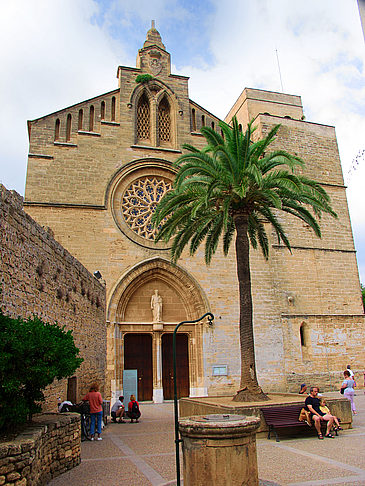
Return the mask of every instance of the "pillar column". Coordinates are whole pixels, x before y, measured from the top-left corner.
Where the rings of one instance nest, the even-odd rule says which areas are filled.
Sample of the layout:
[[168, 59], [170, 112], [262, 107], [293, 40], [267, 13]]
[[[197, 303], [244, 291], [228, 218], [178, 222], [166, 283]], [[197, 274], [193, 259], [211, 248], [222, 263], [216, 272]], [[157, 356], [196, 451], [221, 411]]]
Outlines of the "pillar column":
[[162, 359], [161, 336], [161, 332], [157, 331], [153, 331], [153, 341], [155, 352], [154, 372], [153, 383], [153, 403], [163, 403], [163, 397], [162, 374]]

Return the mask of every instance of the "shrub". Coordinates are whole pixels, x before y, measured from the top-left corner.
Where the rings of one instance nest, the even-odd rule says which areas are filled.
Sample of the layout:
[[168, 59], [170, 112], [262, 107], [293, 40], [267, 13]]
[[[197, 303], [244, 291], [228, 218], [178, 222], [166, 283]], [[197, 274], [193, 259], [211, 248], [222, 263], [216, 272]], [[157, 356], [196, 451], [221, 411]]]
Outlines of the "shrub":
[[146, 83], [153, 79], [154, 79], [152, 75], [148, 74], [140, 74], [142, 75], [138, 75], [135, 80], [137, 84], [138, 83]]
[[44, 399], [43, 390], [56, 379], [61, 379], [72, 375], [82, 362], [82, 358], [78, 357], [79, 350], [75, 345], [71, 331], [67, 331], [56, 324], [43, 323], [37, 316], [27, 320], [13, 319], [0, 313], [0, 429], [7, 429], [14, 425], [20, 424], [30, 419], [33, 414], [41, 410], [41, 403]]

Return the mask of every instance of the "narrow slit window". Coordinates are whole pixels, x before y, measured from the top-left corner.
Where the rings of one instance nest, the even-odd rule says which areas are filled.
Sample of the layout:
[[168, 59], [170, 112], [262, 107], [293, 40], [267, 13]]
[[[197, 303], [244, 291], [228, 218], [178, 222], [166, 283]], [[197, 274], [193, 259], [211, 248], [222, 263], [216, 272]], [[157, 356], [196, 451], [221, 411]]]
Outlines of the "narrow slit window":
[[115, 119], [116, 111], [116, 99], [113, 95], [111, 103], [111, 121], [115, 121], [116, 117]]
[[306, 347], [306, 339], [305, 330], [305, 326], [303, 323], [300, 327], [300, 342], [302, 347]]
[[66, 127], [66, 142], [70, 142], [71, 138], [71, 130], [72, 118], [71, 114], [68, 114], [67, 118]]
[[105, 101], [102, 101], [101, 104], [101, 120], [105, 120]]
[[215, 124], [213, 120], [211, 123], [211, 127], [214, 131], [215, 129]]
[[89, 117], [89, 130], [90, 132], [94, 131], [94, 106], [92, 105], [90, 106]]
[[301, 351], [302, 359], [305, 361], [311, 360], [311, 356], [310, 335], [310, 330], [307, 323], [303, 322], [299, 328], [300, 338]]
[[196, 113], [194, 107], [192, 110], [192, 131], [195, 132], [196, 132]]
[[60, 132], [60, 121], [58, 118], [55, 123], [55, 129], [54, 140], [57, 141], [59, 140]]
[[78, 130], [82, 130], [83, 128], [83, 109], [80, 109], [78, 115]]
[[205, 125], [205, 115], [202, 115], [201, 118], [201, 126], [204, 127]]

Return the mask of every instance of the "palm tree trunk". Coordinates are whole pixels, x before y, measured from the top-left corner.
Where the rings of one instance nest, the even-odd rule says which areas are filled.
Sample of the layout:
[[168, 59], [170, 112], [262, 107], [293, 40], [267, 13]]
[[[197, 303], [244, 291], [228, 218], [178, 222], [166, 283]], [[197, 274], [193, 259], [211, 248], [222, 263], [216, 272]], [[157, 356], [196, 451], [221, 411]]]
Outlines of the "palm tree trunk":
[[234, 216], [234, 221], [236, 232], [236, 250], [237, 272], [239, 287], [240, 311], [240, 324], [239, 328], [240, 340], [241, 362], [241, 379], [240, 388], [233, 400], [238, 401], [268, 400], [268, 398], [259, 387], [256, 374], [253, 323], [253, 313], [249, 255], [248, 222], [248, 215], [239, 213]]

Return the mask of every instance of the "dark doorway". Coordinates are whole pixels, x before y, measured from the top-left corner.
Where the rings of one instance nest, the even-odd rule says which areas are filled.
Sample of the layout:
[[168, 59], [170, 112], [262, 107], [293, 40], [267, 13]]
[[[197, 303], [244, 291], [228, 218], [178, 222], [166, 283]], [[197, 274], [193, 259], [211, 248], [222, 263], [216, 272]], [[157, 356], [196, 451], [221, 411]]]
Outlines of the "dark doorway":
[[[138, 401], [148, 401], [152, 400], [153, 385], [152, 370], [152, 336], [149, 334], [126, 334], [124, 338], [124, 369], [136, 369], [138, 378]], [[129, 397], [126, 397], [126, 404], [129, 400]]]
[[[176, 352], [177, 374], [177, 397], [189, 397], [189, 368], [188, 345], [188, 335], [184, 334], [176, 334]], [[162, 365], [163, 391], [164, 399], [173, 399], [174, 395], [173, 376], [173, 333], [169, 334], [164, 334], [162, 337]]]
[[72, 402], [74, 404], [78, 403], [77, 402], [77, 378], [75, 375], [74, 377], [68, 378], [67, 389], [67, 400]]

